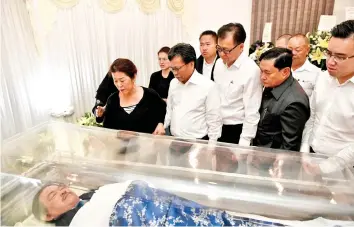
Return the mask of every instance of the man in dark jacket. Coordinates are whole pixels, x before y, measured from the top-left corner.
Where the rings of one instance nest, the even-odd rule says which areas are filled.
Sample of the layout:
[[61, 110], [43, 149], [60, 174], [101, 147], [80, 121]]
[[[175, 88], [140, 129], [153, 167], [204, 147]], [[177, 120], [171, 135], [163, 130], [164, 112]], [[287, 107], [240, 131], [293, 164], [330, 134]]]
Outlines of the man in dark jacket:
[[213, 77], [213, 73], [216, 60], [220, 57], [217, 54], [216, 48], [217, 40], [217, 35], [214, 31], [208, 30], [203, 32], [202, 32], [199, 38], [200, 46], [200, 52], [201, 54], [196, 63], [196, 70], [201, 74], [205, 76], [209, 79], [214, 80]]
[[257, 146], [296, 151], [299, 151], [301, 143], [302, 135], [306, 121], [309, 119], [310, 113], [309, 101], [307, 96], [301, 86], [293, 77], [291, 73], [292, 58], [292, 54], [290, 50], [283, 48], [274, 48], [262, 54], [260, 58], [261, 78], [264, 88], [260, 110], [260, 120], [258, 126], [256, 135], [253, 144]]

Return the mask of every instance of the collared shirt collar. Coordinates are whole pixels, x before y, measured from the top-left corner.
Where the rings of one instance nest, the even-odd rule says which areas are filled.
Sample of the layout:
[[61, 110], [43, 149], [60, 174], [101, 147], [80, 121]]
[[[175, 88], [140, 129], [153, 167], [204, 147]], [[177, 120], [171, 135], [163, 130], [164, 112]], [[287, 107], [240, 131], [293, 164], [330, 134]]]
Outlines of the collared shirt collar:
[[225, 67], [229, 68], [233, 67], [234, 66], [238, 69], [239, 69], [244, 61], [248, 56], [243, 52], [242, 52], [236, 61], [229, 67], [227, 67], [227, 64], [225, 64]]
[[205, 58], [203, 58], [203, 64], [209, 65], [213, 65], [217, 59], [217, 55], [216, 55], [213, 62], [209, 64], [209, 63], [206, 62]]
[[299, 68], [294, 71], [300, 72], [303, 71], [312, 71], [312, 63], [310, 63], [308, 59], [307, 59], [303, 65]]
[[292, 77], [292, 73], [283, 83], [276, 87], [271, 90], [273, 91], [271, 91], [275, 99], [278, 100], [287, 88], [291, 85], [294, 80], [293, 75]]
[[337, 78], [335, 78], [336, 81], [339, 86], [343, 86], [351, 82], [352, 83], [354, 84], [354, 75], [352, 78], [341, 84], [339, 82]]
[[354, 84], [354, 74], [353, 77], [350, 79], [348, 80]]
[[199, 83], [198, 74], [197, 70], [195, 69], [193, 73], [187, 82], [184, 84], [183, 83], [179, 81], [179, 83], [183, 85], [187, 85], [191, 83], [194, 84], [198, 85], [197, 84]]
[[354, 74], [353, 76], [353, 77], [352, 77], [348, 80], [342, 84], [340, 84], [337, 78], [333, 76], [329, 75], [329, 73], [327, 70], [326, 73], [328, 73], [329, 76], [337, 85], [338, 86], [343, 86], [349, 83], [350, 82], [354, 84]]

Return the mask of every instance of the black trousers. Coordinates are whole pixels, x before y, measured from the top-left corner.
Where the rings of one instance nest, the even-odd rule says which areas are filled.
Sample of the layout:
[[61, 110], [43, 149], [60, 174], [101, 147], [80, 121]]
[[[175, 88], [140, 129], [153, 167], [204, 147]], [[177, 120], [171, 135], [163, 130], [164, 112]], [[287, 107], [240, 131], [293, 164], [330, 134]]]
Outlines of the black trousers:
[[[171, 133], [170, 126], [164, 130], [166, 130], [166, 135], [171, 136], [175, 136]], [[201, 138], [196, 138], [198, 139], [205, 140], [209, 140], [209, 139], [208, 135], [205, 135], [205, 136]]]
[[241, 136], [243, 124], [239, 124], [237, 125], [223, 125], [222, 128], [222, 134], [218, 141], [221, 142], [238, 144], [240, 139], [240, 134]]
[[316, 153], [311, 146], [310, 147], [310, 153]]

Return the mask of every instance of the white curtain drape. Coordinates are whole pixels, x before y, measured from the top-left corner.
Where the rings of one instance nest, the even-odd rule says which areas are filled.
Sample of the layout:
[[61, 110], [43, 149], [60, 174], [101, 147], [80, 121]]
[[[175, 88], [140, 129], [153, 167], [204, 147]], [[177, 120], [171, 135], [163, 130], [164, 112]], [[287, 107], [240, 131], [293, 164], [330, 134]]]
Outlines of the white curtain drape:
[[100, 0], [100, 4], [102, 8], [103, 9], [108, 12], [113, 13], [120, 12], [118, 11], [122, 10], [125, 4], [126, 0]]
[[51, 1], [59, 7], [64, 8], [69, 8], [74, 6], [80, 1], [78, 0], [53, 0]]
[[139, 5], [140, 6], [140, 10], [146, 13], [153, 13], [157, 11], [160, 7], [160, 0], [136, 0], [136, 1]]
[[117, 58], [129, 58], [137, 65], [138, 71], [137, 83], [147, 87], [151, 73], [158, 70], [157, 51], [163, 46], [170, 46], [188, 39], [182, 24], [182, 19], [169, 9], [165, 0], [160, 1], [161, 7], [153, 13], [149, 14], [140, 11], [137, 1], [125, 1], [125, 6], [117, 13], [108, 12], [102, 8], [100, 1], [94, 0], [79, 0], [75, 6], [68, 8], [57, 8], [46, 10], [40, 5], [41, 0], [16, 0], [12, 1], [1, 1], [1, 94], [0, 98], [1, 112], [1, 139], [7, 138], [28, 128], [50, 119], [50, 114], [55, 113], [60, 115], [74, 107], [75, 114], [70, 120], [74, 121], [92, 108], [97, 87], [107, 72], [110, 64]]
[[[163, 46], [171, 46], [186, 39], [181, 18], [168, 9], [166, 1], [161, 1], [161, 8], [154, 13], [148, 14], [141, 11], [136, 1], [127, 1], [123, 9], [117, 13], [109, 13], [102, 9], [98, 0], [81, 0], [74, 7], [67, 9], [59, 9], [52, 27], [45, 38], [45, 42], [42, 46], [45, 71], [49, 77], [52, 85], [51, 94], [53, 106], [59, 112], [65, 110], [70, 106], [74, 107], [75, 113], [72, 119], [77, 119], [92, 108], [97, 87], [107, 73], [109, 65], [117, 58], [129, 58], [137, 65], [138, 71], [137, 83], [147, 87], [151, 73], [158, 70], [157, 51]], [[28, 7], [34, 10], [37, 7]], [[31, 15], [37, 13], [31, 11]], [[30, 4], [36, 2], [32, 0]]]
[[169, 9], [175, 13], [179, 15], [183, 14], [184, 10], [184, 0], [167, 0]]
[[[117, 12], [121, 10], [124, 6], [126, 0], [96, 0], [99, 1], [103, 9], [109, 12]], [[139, 5], [141, 10], [146, 13], [152, 13], [159, 9], [160, 7], [160, 0], [136, 0]], [[184, 5], [184, 0], [167, 0], [169, 9], [173, 12], [177, 14], [181, 14], [183, 13]], [[51, 0], [56, 6], [63, 9], [67, 9], [75, 6], [81, 0]]]
[[42, 74], [37, 53], [28, 11], [24, 0], [18, 0], [14, 1], [1, 1], [1, 94], [0, 98], [1, 118], [1, 139], [7, 138], [26, 129], [49, 119], [49, 107], [48, 100], [46, 96], [47, 88], [52, 85], [47, 86], [46, 77]]

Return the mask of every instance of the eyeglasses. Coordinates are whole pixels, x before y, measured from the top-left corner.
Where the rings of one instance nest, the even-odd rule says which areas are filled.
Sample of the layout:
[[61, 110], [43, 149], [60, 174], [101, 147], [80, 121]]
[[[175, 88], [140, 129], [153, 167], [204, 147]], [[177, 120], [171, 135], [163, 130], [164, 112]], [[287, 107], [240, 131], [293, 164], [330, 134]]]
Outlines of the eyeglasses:
[[237, 44], [237, 45], [232, 48], [233, 49], [227, 50], [223, 48], [218, 45], [216, 45], [216, 49], [219, 53], [223, 52], [225, 54], [230, 54], [236, 47], [240, 45], [241, 44]]
[[170, 67], [170, 70], [175, 73], [176, 73], [182, 68], [187, 64], [185, 64], [179, 67]]
[[333, 57], [333, 59], [336, 63], [340, 63], [345, 61], [351, 58], [354, 58], [354, 54], [353, 56], [346, 57], [342, 57], [334, 55], [334, 54], [327, 50], [326, 51], [325, 49], [324, 54], [328, 60], [332, 57]]

